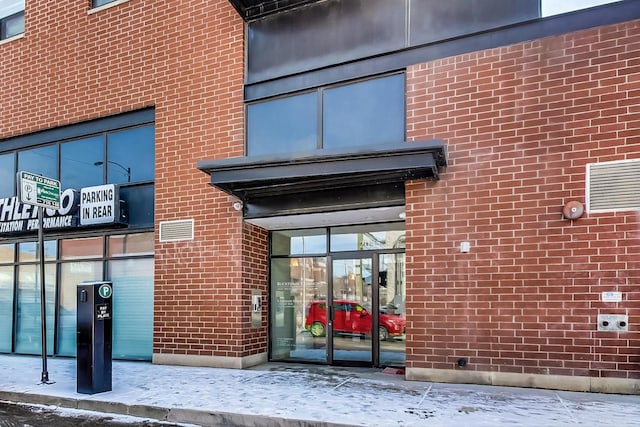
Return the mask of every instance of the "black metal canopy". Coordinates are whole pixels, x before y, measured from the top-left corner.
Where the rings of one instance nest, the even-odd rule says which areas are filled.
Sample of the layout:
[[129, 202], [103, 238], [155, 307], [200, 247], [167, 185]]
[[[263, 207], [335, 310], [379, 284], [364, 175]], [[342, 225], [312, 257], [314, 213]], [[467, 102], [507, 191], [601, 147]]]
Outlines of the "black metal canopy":
[[234, 7], [245, 21], [247, 21], [261, 17], [269, 14], [274, 13], [297, 6], [317, 1], [319, 0], [229, 0]]
[[404, 201], [404, 181], [423, 178], [438, 180], [440, 171], [447, 164], [446, 149], [442, 141], [435, 140], [380, 147], [363, 147], [359, 149], [317, 150], [313, 152], [289, 155], [241, 157], [216, 160], [198, 161], [198, 168], [211, 176], [211, 185], [243, 201], [248, 210], [244, 213], [256, 217], [286, 210], [290, 213], [336, 210], [357, 206], [376, 206], [393, 205]]

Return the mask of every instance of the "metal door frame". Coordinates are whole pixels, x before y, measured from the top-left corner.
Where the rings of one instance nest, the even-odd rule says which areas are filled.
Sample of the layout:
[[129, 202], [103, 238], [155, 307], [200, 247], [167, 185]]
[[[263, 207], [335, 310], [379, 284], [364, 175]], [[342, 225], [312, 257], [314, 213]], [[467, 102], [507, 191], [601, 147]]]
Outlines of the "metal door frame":
[[[379, 257], [380, 253], [376, 251], [350, 251], [348, 252], [332, 253], [327, 256], [327, 313], [328, 317], [327, 324], [327, 341], [326, 345], [327, 351], [327, 363], [330, 365], [375, 367], [379, 366], [380, 361], [379, 352], [380, 347], [379, 338], [379, 287], [373, 285], [379, 283]], [[372, 342], [371, 351], [371, 361], [355, 361], [341, 360], [335, 361], [334, 356], [333, 330], [334, 308], [333, 302], [334, 300], [333, 266], [334, 260], [351, 260], [354, 259], [371, 259], [371, 275], [372, 298], [371, 307], [372, 323], [371, 338]]]

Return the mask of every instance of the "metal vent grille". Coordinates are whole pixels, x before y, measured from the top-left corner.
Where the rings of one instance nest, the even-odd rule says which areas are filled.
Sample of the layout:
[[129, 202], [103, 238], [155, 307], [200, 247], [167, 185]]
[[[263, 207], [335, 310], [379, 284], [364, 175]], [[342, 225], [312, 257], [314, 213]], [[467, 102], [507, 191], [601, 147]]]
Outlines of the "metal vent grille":
[[587, 164], [587, 211], [592, 212], [605, 212], [631, 210], [640, 210], [640, 159]]
[[194, 219], [189, 219], [187, 220], [181, 220], [161, 222], [160, 225], [160, 242], [193, 240], [194, 236]]

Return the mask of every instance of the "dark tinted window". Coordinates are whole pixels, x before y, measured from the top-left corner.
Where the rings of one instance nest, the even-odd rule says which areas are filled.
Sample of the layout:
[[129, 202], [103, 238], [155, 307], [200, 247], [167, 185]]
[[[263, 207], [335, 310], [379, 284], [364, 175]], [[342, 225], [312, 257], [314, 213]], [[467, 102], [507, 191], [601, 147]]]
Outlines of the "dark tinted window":
[[139, 186], [124, 186], [120, 187], [120, 198], [126, 203], [128, 210], [130, 227], [144, 227], [153, 225], [154, 215], [154, 186], [150, 184]]
[[323, 100], [323, 148], [327, 149], [351, 146], [390, 144], [404, 141], [405, 115], [405, 93], [404, 74], [386, 77], [338, 87], [325, 90]]
[[61, 185], [63, 189], [70, 188], [78, 189], [85, 187], [103, 184], [103, 175], [101, 166], [99, 163], [104, 157], [104, 136], [101, 135], [68, 142], [61, 144]]
[[0, 20], [0, 38], [3, 39], [8, 38], [24, 33], [24, 12], [20, 12], [18, 13]]
[[41, 147], [18, 152], [18, 167], [19, 171], [25, 171], [44, 176], [49, 178], [58, 179], [58, 147], [55, 145]]
[[154, 126], [144, 126], [111, 133], [107, 134], [107, 183], [122, 183], [146, 181], [154, 180], [155, 154]]
[[[320, 140], [320, 148], [330, 149], [358, 146], [371, 146], [383, 144], [396, 144], [404, 142], [405, 114], [405, 90], [404, 75], [397, 74], [335, 87], [321, 88], [314, 92], [248, 105], [248, 117], [247, 156], [267, 154], [302, 152], [316, 149]], [[319, 96], [322, 106], [322, 115], [318, 114]]]
[[247, 134], [247, 155], [253, 156], [257, 155], [306, 151], [317, 149], [318, 133], [317, 118], [317, 93], [313, 92], [265, 102], [249, 105], [247, 112], [248, 119]]
[[14, 197], [16, 188], [15, 183], [16, 174], [15, 165], [15, 154], [13, 153], [0, 155], [0, 198]]

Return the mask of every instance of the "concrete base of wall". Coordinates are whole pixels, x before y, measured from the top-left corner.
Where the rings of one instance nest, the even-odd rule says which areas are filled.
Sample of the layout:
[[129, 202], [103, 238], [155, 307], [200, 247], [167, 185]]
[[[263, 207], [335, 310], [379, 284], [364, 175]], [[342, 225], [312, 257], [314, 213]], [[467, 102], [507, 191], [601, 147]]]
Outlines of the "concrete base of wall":
[[227, 368], [236, 369], [243, 369], [267, 363], [268, 359], [267, 353], [263, 353], [242, 357], [203, 356], [191, 355], [154, 353], [151, 362], [155, 364], [166, 365], [194, 366], [203, 367]]
[[554, 375], [526, 374], [460, 370], [449, 370], [418, 368], [407, 368], [404, 375], [407, 380], [449, 383], [481, 384], [486, 385], [523, 387], [601, 393], [634, 394], [640, 394], [640, 380], [636, 379], [577, 377]]

